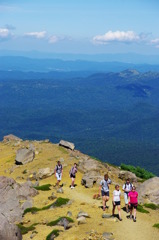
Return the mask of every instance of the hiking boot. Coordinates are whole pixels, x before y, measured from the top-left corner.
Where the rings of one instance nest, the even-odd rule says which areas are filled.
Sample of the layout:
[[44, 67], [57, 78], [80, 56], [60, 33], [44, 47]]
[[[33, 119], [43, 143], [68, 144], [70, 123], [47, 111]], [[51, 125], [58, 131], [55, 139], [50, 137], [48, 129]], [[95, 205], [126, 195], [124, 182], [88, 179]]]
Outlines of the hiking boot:
[[71, 186], [71, 189], [74, 189], [74, 186]]
[[136, 218], [134, 218], [133, 221], [136, 222]]
[[122, 218], [119, 218], [119, 221], [122, 221]]

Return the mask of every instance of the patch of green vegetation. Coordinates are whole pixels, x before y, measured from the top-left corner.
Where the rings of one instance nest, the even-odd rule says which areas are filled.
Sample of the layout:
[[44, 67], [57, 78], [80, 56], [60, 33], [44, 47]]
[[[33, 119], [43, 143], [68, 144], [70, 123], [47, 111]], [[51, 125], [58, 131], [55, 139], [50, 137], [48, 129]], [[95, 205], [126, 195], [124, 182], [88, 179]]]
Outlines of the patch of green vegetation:
[[68, 217], [59, 217], [59, 218], [55, 220], [48, 223], [47, 226], [53, 226], [57, 225], [60, 221], [61, 219], [66, 218], [69, 222], [73, 222], [73, 219], [72, 219]]
[[57, 199], [54, 203], [53, 206], [55, 207], [59, 207], [68, 203], [69, 201], [69, 199], [67, 198], [60, 198], [62, 197], [58, 198]]
[[158, 228], [159, 228], [159, 223], [157, 223], [152, 226]]
[[47, 191], [52, 190], [50, 189], [51, 185], [52, 184], [45, 184], [45, 185], [34, 187], [36, 190]]
[[100, 162], [103, 162], [101, 160], [93, 156], [90, 156], [91, 158]]
[[138, 179], [137, 181], [141, 183], [145, 182], [147, 180], [145, 179]]
[[52, 239], [51, 236], [54, 235], [55, 237], [59, 236], [59, 232], [61, 231], [56, 229], [52, 231], [46, 238], [46, 240], [51, 240]]
[[26, 174], [27, 173], [27, 169], [26, 169], [21, 173]]
[[24, 215], [29, 212], [34, 213], [40, 211], [47, 210], [54, 207], [59, 207], [68, 203], [69, 199], [67, 198], [59, 198], [53, 203], [48, 205], [43, 207], [44, 208], [31, 207], [33, 208], [28, 208], [24, 210], [24, 214], [22, 215]]
[[39, 224], [37, 223], [33, 223], [35, 224], [30, 225], [32, 226], [26, 227], [21, 224], [17, 224], [18, 227], [20, 228], [22, 235], [26, 234], [30, 231], [31, 231], [35, 230], [35, 226]]
[[149, 213], [149, 211], [145, 210], [142, 205], [138, 204], [137, 209], [138, 212], [145, 213]]
[[124, 170], [132, 172], [132, 173], [136, 174], [137, 177], [144, 179], [149, 179], [155, 177], [155, 175], [153, 173], [149, 172], [143, 168], [139, 167], [135, 167], [131, 165], [121, 164], [120, 166], [122, 170]]
[[153, 210], [159, 209], [159, 205], [156, 205], [152, 203], [147, 203], [143, 205], [147, 208], [149, 208]]
[[55, 159], [51, 158], [46, 159], [49, 161], [53, 161]]
[[67, 154], [68, 153], [66, 149], [67, 148], [61, 147], [63, 146], [58, 146], [58, 148], [63, 154]]

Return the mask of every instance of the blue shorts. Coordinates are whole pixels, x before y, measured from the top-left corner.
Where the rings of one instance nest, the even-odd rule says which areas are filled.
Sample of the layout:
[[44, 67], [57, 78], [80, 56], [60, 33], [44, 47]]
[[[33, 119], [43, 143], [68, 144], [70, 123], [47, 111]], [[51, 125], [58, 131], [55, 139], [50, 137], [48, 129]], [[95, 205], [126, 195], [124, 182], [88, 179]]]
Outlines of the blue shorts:
[[104, 196], [108, 196], [109, 198], [109, 191], [105, 192], [102, 190], [101, 191], [101, 195]]

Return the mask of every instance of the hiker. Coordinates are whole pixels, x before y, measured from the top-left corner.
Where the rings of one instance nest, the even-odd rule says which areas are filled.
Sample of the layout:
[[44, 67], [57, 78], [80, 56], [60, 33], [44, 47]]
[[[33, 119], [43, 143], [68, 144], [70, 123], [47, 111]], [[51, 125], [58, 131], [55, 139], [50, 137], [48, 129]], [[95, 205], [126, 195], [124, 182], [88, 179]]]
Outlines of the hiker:
[[71, 169], [70, 172], [70, 177], [72, 181], [71, 184], [71, 189], [75, 188], [74, 187], [74, 184], [76, 176], [77, 170], [77, 165], [75, 162], [74, 165]]
[[132, 212], [134, 208], [134, 212], [133, 221], [136, 222], [136, 211], [138, 203], [138, 191], [137, 193], [136, 188], [137, 187], [133, 186], [131, 191], [129, 192], [128, 197], [129, 202], [130, 214], [130, 219], [132, 219]]
[[121, 193], [121, 191], [119, 189], [119, 185], [117, 185], [119, 184], [115, 185], [115, 190], [113, 192], [113, 203], [112, 201], [113, 205], [112, 214], [114, 217], [114, 214], [116, 206], [117, 206], [119, 216], [119, 220], [122, 221], [121, 214], [121, 205], [120, 207], [121, 203], [120, 199]]
[[108, 178], [108, 174], [106, 174], [105, 173], [104, 178], [105, 179], [101, 180], [99, 188], [99, 197], [101, 193], [102, 197], [103, 203], [103, 211], [105, 211], [106, 207], [106, 203], [109, 199], [109, 185], [111, 184], [111, 180]]
[[62, 165], [60, 161], [58, 161], [54, 171], [55, 175], [55, 176], [57, 179], [56, 187], [57, 185], [58, 187], [60, 182], [62, 177], [63, 169]]
[[128, 203], [128, 195], [131, 190], [132, 190], [132, 186], [134, 186], [130, 183], [130, 179], [128, 178], [123, 186], [122, 190], [124, 191], [124, 198], [126, 210], [127, 214], [129, 212]]

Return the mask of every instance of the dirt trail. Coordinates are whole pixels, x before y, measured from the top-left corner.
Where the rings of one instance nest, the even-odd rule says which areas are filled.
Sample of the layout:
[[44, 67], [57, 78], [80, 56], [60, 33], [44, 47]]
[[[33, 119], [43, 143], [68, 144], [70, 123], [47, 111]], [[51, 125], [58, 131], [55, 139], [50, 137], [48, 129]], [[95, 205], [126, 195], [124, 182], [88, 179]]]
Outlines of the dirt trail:
[[[40, 191], [38, 195], [34, 198], [34, 206], [41, 208], [51, 203], [51, 201], [47, 198], [54, 192], [57, 197], [69, 198], [73, 204], [57, 208], [38, 212], [34, 214], [29, 213], [24, 216], [23, 220], [25, 226], [29, 226], [35, 223], [39, 223], [36, 227], [36, 234], [33, 239], [36, 240], [46, 240], [46, 236], [54, 229], [58, 229], [62, 230], [56, 240], [82, 240], [89, 237], [88, 233], [93, 230], [100, 234], [107, 232], [112, 232], [115, 240], [159, 240], [159, 229], [152, 227], [155, 223], [159, 223], [159, 210], [149, 210], [150, 214], [146, 214], [137, 212], [137, 222], [135, 223], [127, 218], [128, 215], [122, 209], [122, 222], [118, 221], [114, 221], [114, 219], [106, 219], [102, 218], [103, 211], [102, 210], [102, 200], [94, 200], [93, 195], [98, 192], [99, 185], [92, 188], [88, 189], [81, 185], [82, 173], [78, 172], [76, 182], [77, 185], [74, 190], [69, 188], [70, 182], [69, 171], [74, 161], [78, 161], [75, 157], [75, 159], [69, 156], [68, 152], [57, 146], [52, 144], [43, 144], [36, 142], [33, 143], [37, 148], [39, 152], [34, 161], [26, 165], [19, 166], [10, 174], [10, 170], [14, 165], [16, 150], [20, 147], [14, 147], [11, 145], [6, 145], [0, 142], [1, 160], [1, 164], [0, 175], [4, 175], [15, 179], [19, 179], [19, 182], [25, 182], [29, 174], [24, 175], [23, 173], [26, 169], [31, 173], [35, 171], [37, 172], [39, 168], [49, 167], [53, 169], [56, 163], [59, 158], [64, 158], [64, 174], [62, 179], [64, 194], [56, 193], [56, 189], [53, 188], [49, 191], [44, 192]], [[47, 226], [46, 223], [55, 220], [61, 216], [66, 216], [68, 211], [72, 211], [72, 219], [74, 220], [73, 227], [66, 231], [63, 230], [63, 227], [56, 226], [52, 227]], [[91, 217], [86, 219], [86, 224], [78, 225], [76, 217], [81, 210], [88, 213]], [[105, 213], [112, 214], [112, 193], [114, 189], [113, 183], [110, 188], [110, 199], [108, 203], [109, 208]], [[53, 176], [40, 181], [40, 185], [51, 183], [53, 186], [56, 181], [55, 176]], [[117, 174], [114, 173], [113, 177], [113, 181], [119, 183], [120, 185], [124, 184], [118, 178]], [[23, 236], [23, 240], [30, 240], [32, 232], [29, 232]], [[121, 204], [124, 208], [124, 200], [122, 194]], [[28, 143], [22, 143], [26, 145]]]

